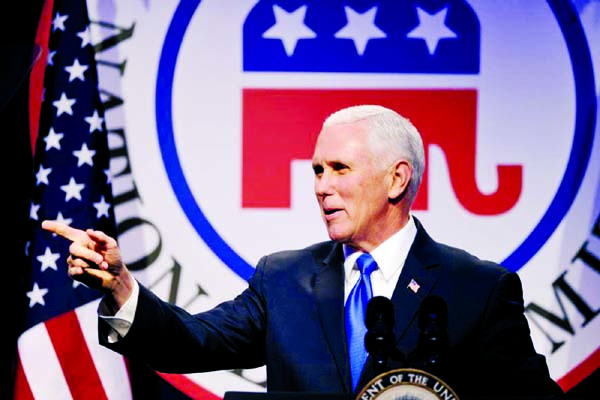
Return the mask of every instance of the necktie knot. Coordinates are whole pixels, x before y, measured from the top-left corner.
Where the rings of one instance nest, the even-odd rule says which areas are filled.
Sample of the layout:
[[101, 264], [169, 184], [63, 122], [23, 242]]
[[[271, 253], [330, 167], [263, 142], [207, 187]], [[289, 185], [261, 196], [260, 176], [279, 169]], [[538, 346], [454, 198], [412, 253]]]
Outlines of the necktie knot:
[[361, 275], [365, 275], [369, 276], [377, 267], [377, 265], [373, 257], [369, 253], [365, 253], [358, 257], [356, 263], [357, 267], [361, 274]]

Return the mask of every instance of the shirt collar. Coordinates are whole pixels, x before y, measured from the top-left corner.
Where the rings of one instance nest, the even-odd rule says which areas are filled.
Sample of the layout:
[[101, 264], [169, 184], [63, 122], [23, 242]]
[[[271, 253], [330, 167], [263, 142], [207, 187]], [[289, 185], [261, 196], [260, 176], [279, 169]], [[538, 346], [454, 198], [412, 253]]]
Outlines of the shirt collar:
[[[401, 229], [374, 249], [371, 253], [383, 275], [384, 279], [388, 280], [400, 268], [404, 265], [407, 255], [417, 233], [417, 228], [413, 218], [409, 216], [408, 223]], [[347, 245], [343, 245], [344, 256], [345, 260], [344, 262], [345, 276], [349, 277], [355, 265], [356, 259], [363, 253], [354, 249]]]

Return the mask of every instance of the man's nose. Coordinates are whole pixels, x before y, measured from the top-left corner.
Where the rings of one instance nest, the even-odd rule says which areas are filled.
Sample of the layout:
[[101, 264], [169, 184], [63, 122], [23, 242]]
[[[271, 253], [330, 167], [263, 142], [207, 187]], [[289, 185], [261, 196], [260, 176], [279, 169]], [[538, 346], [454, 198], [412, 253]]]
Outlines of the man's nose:
[[320, 176], [315, 176], [315, 191], [316, 195], [321, 196], [327, 195], [332, 193], [333, 183], [331, 175], [326, 171], [319, 175]]

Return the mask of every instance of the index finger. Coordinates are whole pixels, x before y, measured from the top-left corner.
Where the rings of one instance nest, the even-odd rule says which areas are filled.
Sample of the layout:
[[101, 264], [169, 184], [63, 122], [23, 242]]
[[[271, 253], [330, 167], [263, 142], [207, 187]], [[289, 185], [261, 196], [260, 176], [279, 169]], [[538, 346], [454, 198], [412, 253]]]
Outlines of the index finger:
[[43, 229], [50, 231], [63, 237], [71, 241], [87, 241], [88, 237], [84, 231], [74, 228], [73, 228], [66, 224], [61, 222], [50, 220], [44, 220], [41, 225]]

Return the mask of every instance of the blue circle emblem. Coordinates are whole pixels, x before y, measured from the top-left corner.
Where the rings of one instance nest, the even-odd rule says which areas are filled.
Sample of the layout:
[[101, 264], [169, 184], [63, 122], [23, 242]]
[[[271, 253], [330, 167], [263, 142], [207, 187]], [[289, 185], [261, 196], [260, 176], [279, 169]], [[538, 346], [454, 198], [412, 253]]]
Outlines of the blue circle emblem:
[[[569, 210], [580, 188], [589, 162], [593, 142], [597, 110], [592, 62], [585, 34], [573, 6], [568, 1], [558, 0], [547, 1], [559, 25], [568, 49], [574, 77], [576, 101], [576, 109], [573, 141], [567, 165], [559, 186], [547, 210], [529, 235], [500, 263], [512, 271], [517, 271], [522, 267], [536, 254], [555, 231]], [[182, 209], [197, 232], [220, 259], [225, 264], [243, 279], [248, 279], [254, 271], [253, 267], [231, 248], [212, 226], [195, 200], [187, 181], [178, 157], [174, 137], [172, 106], [174, 77], [178, 56], [185, 33], [201, 0], [186, 0], [179, 3], [167, 32], [159, 63], [155, 107], [158, 136], [162, 159], [172, 188]]]

